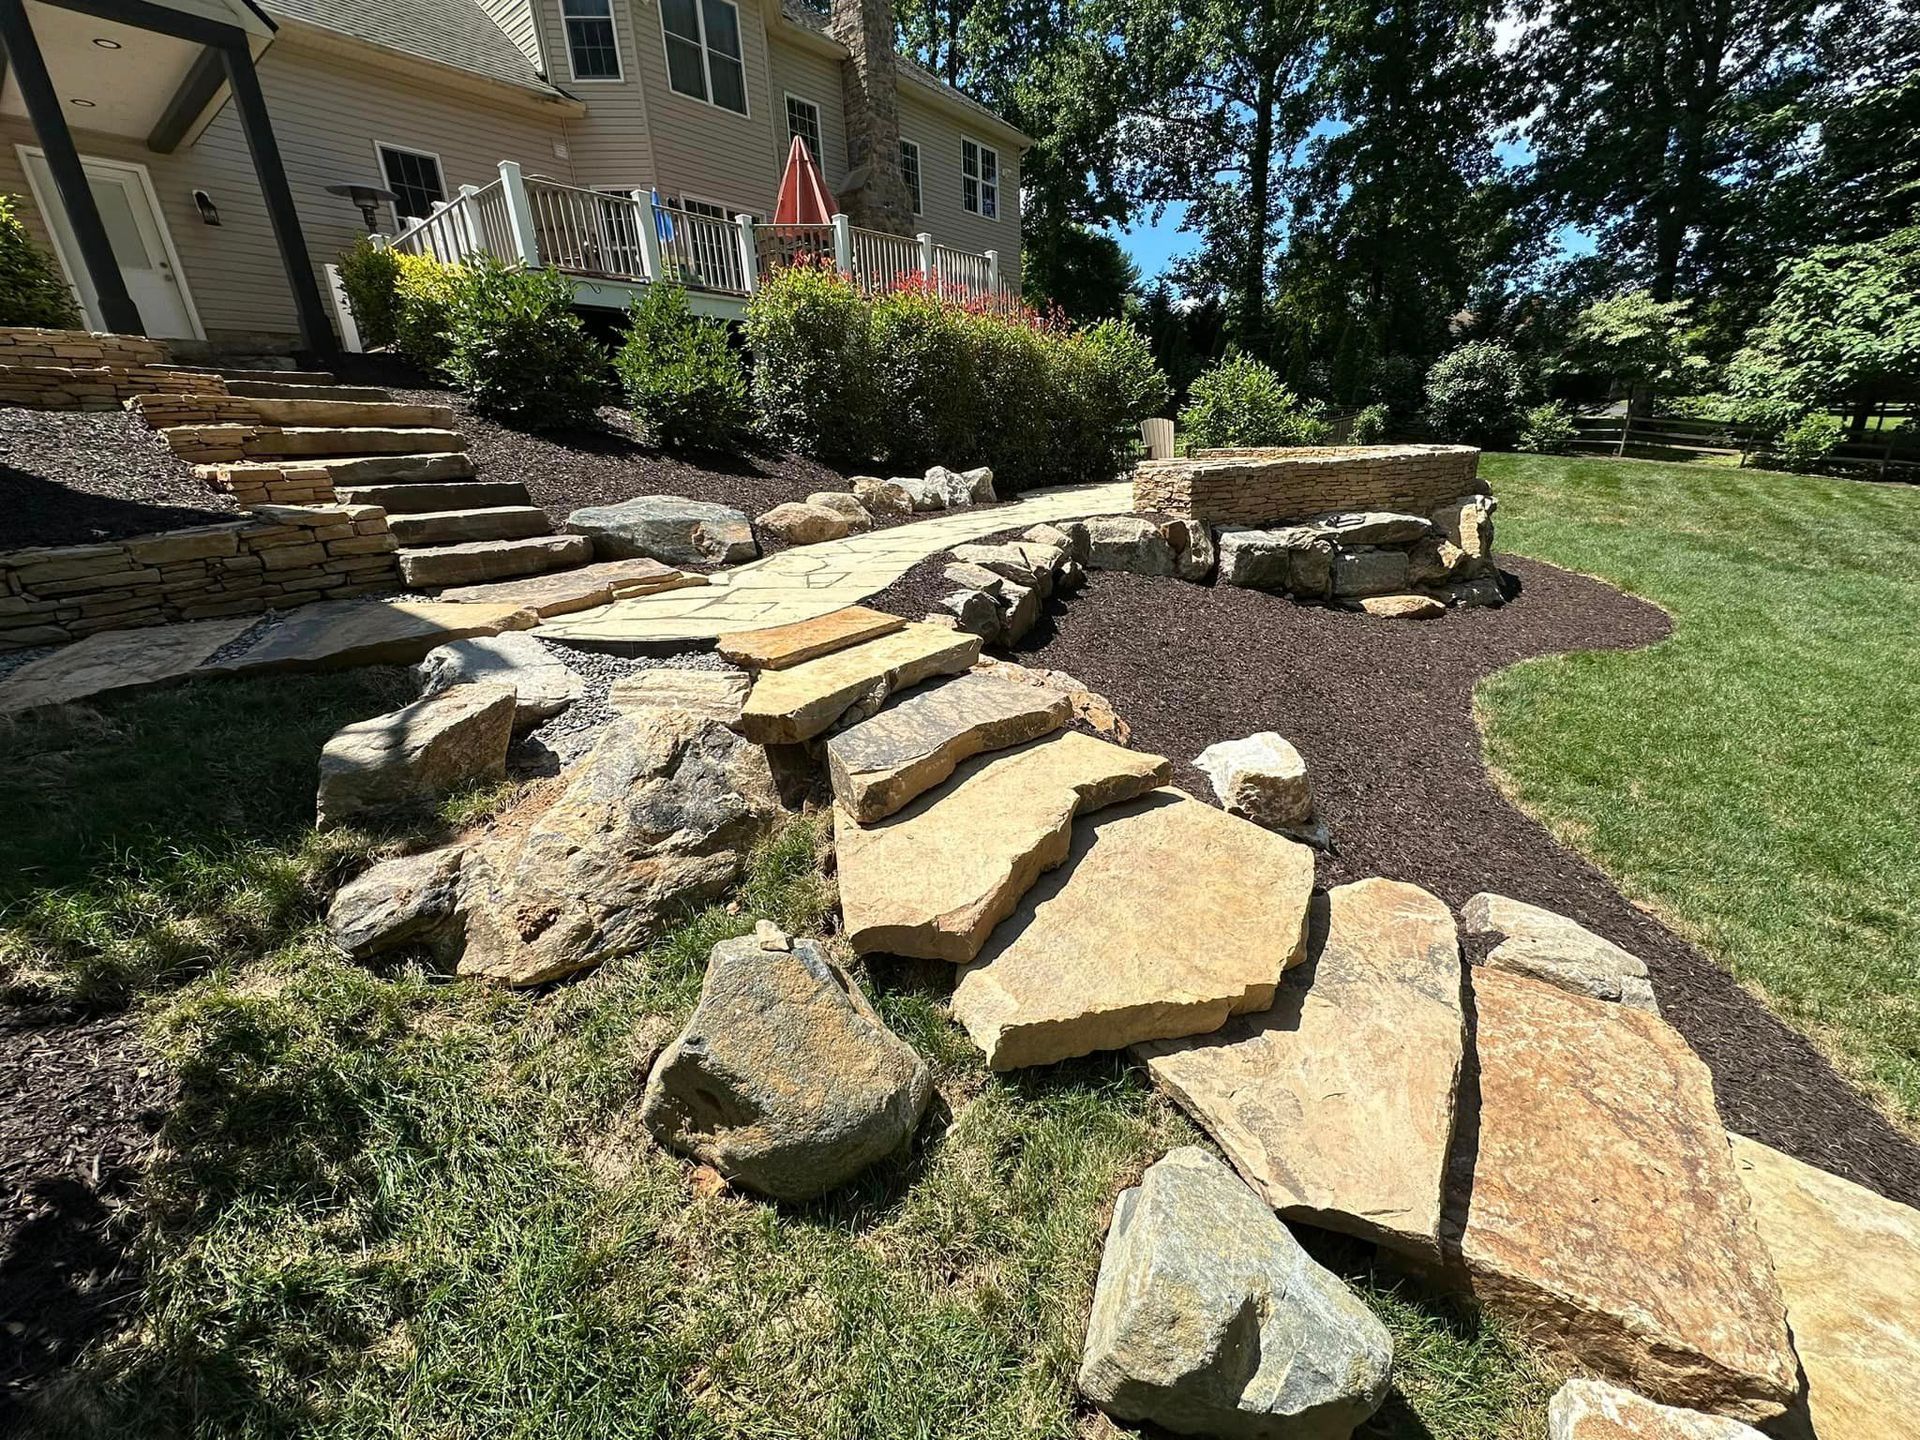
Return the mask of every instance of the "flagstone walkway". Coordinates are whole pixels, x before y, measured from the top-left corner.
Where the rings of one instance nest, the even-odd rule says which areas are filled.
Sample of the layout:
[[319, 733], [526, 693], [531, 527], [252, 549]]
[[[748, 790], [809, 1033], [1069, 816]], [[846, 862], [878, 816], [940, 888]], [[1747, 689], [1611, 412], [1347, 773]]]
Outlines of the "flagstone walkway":
[[1129, 513], [1132, 508], [1131, 484], [1121, 481], [1100, 485], [1032, 492], [1007, 505], [937, 514], [928, 519], [804, 547], [795, 547], [713, 576], [710, 585], [644, 596], [556, 618], [536, 631], [540, 637], [592, 647], [709, 640], [729, 631], [776, 626], [813, 619], [858, 602], [890, 585], [918, 563], [949, 548], [1005, 530], [1096, 515]]

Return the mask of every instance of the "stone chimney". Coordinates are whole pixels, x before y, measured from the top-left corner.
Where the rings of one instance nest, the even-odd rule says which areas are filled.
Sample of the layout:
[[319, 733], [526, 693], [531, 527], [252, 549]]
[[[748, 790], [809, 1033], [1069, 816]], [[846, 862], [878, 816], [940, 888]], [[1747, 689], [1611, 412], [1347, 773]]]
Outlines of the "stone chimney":
[[900, 235], [913, 234], [912, 204], [900, 168], [900, 133], [896, 76], [895, 25], [890, 0], [832, 0], [830, 33], [850, 51], [842, 65], [849, 171], [840, 199], [853, 225]]

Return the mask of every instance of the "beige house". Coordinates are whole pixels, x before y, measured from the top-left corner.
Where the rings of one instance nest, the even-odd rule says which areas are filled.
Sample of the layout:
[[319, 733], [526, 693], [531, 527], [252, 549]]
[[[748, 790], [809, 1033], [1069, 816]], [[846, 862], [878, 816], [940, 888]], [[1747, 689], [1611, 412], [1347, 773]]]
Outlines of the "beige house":
[[[1018, 286], [1020, 156], [1028, 140], [989, 111], [863, 37], [893, 29], [883, 0], [838, 0], [832, 16], [778, 0], [49, 0], [0, 0], [0, 35], [10, 59], [0, 97], [0, 189], [20, 195], [28, 223], [59, 258], [96, 328], [115, 329], [128, 312], [101, 260], [100, 231], [144, 333], [232, 348], [326, 348], [313, 319], [343, 330], [323, 268], [368, 228], [353, 187], [387, 192], [372, 203], [374, 228], [409, 249], [493, 252], [510, 263], [548, 263], [573, 272], [584, 304], [623, 304], [635, 286], [666, 274], [710, 293], [708, 309], [736, 309], [775, 240], [767, 227], [791, 138], [803, 137], [854, 223], [821, 240], [851, 272], [932, 268], [969, 288]], [[77, 172], [61, 163], [62, 121], [98, 220], [73, 201]], [[247, 124], [252, 74], [272, 135]], [[890, 174], [867, 161], [888, 154]]]

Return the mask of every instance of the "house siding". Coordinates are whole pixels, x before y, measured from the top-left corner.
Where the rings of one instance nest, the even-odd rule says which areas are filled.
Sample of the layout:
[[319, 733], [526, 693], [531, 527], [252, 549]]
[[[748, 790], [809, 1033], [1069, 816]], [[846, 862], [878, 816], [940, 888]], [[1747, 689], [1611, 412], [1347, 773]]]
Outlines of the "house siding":
[[535, 14], [535, 0], [476, 0], [480, 7], [510, 41], [524, 54], [535, 68], [545, 73], [548, 69], [543, 59], [538, 25]]
[[839, 61], [788, 42], [783, 44], [777, 37], [772, 49], [774, 123], [777, 152], [776, 166], [782, 167], [790, 144], [786, 125], [785, 97], [788, 92], [817, 104], [821, 112], [822, 168], [829, 190], [838, 192], [848, 172], [844, 94]]
[[[901, 139], [918, 143], [921, 154], [923, 212], [916, 224], [946, 247], [979, 253], [992, 249], [1000, 255], [1002, 281], [1016, 289], [1019, 281], [1020, 249], [1019, 151], [1011, 144], [992, 135], [985, 124], [971, 128], [965, 120], [925, 97], [915, 82], [907, 81], [900, 88]], [[993, 220], [965, 210], [962, 195], [961, 142], [964, 135], [997, 151], [1000, 167], [1000, 214]]]

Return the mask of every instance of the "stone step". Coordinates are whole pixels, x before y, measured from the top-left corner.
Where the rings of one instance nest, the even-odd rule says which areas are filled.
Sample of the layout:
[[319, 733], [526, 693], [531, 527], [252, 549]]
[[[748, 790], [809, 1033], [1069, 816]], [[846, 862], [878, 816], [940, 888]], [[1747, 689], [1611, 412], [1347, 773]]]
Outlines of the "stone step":
[[901, 629], [907, 624], [903, 618], [862, 606], [849, 606], [824, 616], [784, 625], [720, 634], [715, 646], [722, 657], [750, 669], [784, 669]]
[[[613, 601], [682, 588], [708, 585], [707, 575], [679, 570], [645, 557], [583, 565], [578, 568], [523, 578], [451, 588], [440, 593], [441, 601], [509, 603], [533, 609], [544, 618], [597, 607]], [[740, 675], [740, 700], [744, 701], [747, 677]], [[740, 707], [735, 704], [729, 720], [736, 718]]]
[[213, 373], [227, 380], [270, 381], [291, 384], [324, 385], [337, 383], [337, 377], [331, 372], [322, 370], [274, 369], [243, 367], [211, 368], [203, 373]]
[[228, 380], [226, 387], [230, 396], [248, 399], [307, 400], [368, 402], [391, 402], [393, 398], [390, 392], [379, 387], [326, 384], [300, 384], [277, 381], [239, 380]]
[[[317, 457], [298, 461], [298, 468], [324, 470], [337, 489], [341, 487], [427, 485], [471, 479], [476, 472], [471, 456], [460, 452], [433, 452], [417, 454]], [[290, 466], [285, 461], [264, 460], [195, 465], [196, 476], [221, 489], [221, 472], [241, 481], [258, 475], [269, 479]], [[445, 508], [436, 504], [424, 508]]]
[[195, 463], [216, 464], [228, 461], [443, 454], [466, 449], [466, 438], [457, 431], [435, 428], [360, 426], [337, 427], [228, 424], [203, 426], [178, 426], [162, 432], [175, 453]]
[[174, 414], [190, 415], [196, 408], [214, 416], [252, 415], [251, 423], [264, 426], [345, 428], [368, 427], [387, 429], [450, 429], [456, 422], [450, 406], [381, 400], [305, 399], [257, 398], [231, 395], [210, 397], [168, 397], [167, 409]]
[[456, 509], [530, 505], [531, 500], [523, 484], [512, 481], [453, 480], [442, 482], [342, 484], [336, 474], [335, 487], [341, 503], [379, 505], [391, 515], [415, 514]]
[[501, 506], [486, 508], [470, 508], [396, 514], [389, 517], [389, 528], [403, 547], [439, 546], [479, 541], [519, 539], [553, 533], [545, 511], [533, 506]]
[[593, 558], [593, 543], [585, 536], [543, 535], [514, 540], [472, 542], [401, 550], [396, 554], [404, 583], [413, 588], [436, 588], [530, 575], [584, 564]]
[[779, 670], [760, 671], [739, 722], [740, 733], [759, 744], [800, 743], [824, 733], [858, 703], [876, 704], [887, 696], [939, 675], [957, 674], [970, 668], [979, 657], [979, 638], [928, 624], [910, 624], [895, 632]]

